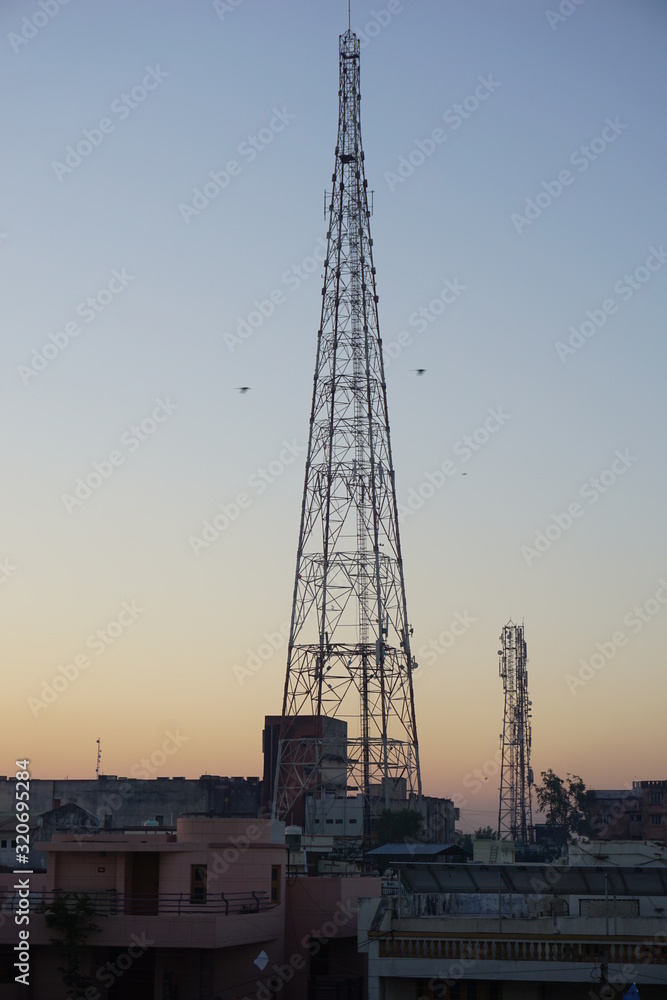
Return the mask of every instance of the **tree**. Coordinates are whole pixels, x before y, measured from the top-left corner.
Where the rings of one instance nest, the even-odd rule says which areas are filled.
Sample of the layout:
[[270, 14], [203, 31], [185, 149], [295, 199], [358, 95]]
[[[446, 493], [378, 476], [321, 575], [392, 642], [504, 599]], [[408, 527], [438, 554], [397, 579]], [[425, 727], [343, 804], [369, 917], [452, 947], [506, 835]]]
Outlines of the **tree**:
[[568, 842], [572, 843], [582, 836], [589, 836], [591, 832], [589, 816], [590, 805], [594, 799], [594, 792], [587, 790], [583, 781], [579, 776], [568, 773], [565, 781], [551, 770], [541, 772], [542, 786], [536, 786], [536, 793], [539, 811], [545, 814], [547, 826], [565, 831]]
[[378, 846], [388, 843], [398, 843], [418, 839], [422, 822], [421, 814], [407, 808], [394, 813], [385, 807], [382, 811], [375, 824], [375, 832]]
[[475, 830], [472, 838], [476, 840], [485, 839], [497, 840], [497, 831], [490, 826], [484, 826], [486, 827], [481, 827]]
[[92, 979], [81, 972], [81, 959], [82, 949], [90, 933], [102, 930], [92, 919], [95, 914], [94, 902], [87, 893], [65, 893], [58, 896], [51, 904], [44, 908], [46, 926], [58, 932], [61, 937], [51, 937], [51, 942], [64, 958], [65, 964], [59, 967], [68, 998], [80, 997], [93, 983]]
[[473, 854], [473, 841], [470, 833], [463, 833], [456, 829], [454, 836], [454, 842], [465, 850], [471, 855]]

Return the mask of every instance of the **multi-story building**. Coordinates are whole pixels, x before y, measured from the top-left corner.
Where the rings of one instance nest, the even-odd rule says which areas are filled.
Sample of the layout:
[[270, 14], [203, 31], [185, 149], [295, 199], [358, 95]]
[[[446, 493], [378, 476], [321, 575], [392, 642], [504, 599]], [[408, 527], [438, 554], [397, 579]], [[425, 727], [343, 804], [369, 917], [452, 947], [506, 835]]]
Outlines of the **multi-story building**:
[[650, 840], [665, 845], [667, 841], [667, 780], [642, 780], [632, 782], [632, 787], [620, 790], [595, 790], [589, 814], [593, 838], [603, 840]]
[[[55, 811], [69, 805], [77, 806], [93, 816], [101, 827], [143, 826], [148, 820], [160, 826], [173, 826], [181, 813], [210, 812], [223, 816], [259, 816], [261, 808], [261, 780], [257, 777], [227, 777], [206, 774], [196, 779], [181, 777], [149, 777], [145, 769], [134, 768], [135, 775], [123, 776], [102, 774], [92, 779], [30, 779], [31, 814], [35, 816]], [[0, 776], [0, 815], [15, 813], [15, 777]]]
[[318, 996], [318, 984], [342, 989], [351, 1000], [361, 1000], [364, 966], [356, 947], [358, 897], [379, 894], [379, 878], [288, 876], [284, 824], [265, 819], [235, 819], [204, 816], [182, 816], [174, 833], [154, 826], [132, 831], [106, 830], [83, 834], [56, 833], [50, 842], [38, 846], [47, 854], [47, 874], [29, 877], [29, 989], [15, 982], [18, 933], [13, 917], [20, 903], [15, 874], [0, 875], [0, 1000], [62, 1000], [67, 995], [60, 971], [73, 954], [53, 944], [54, 939], [65, 941], [65, 927], [48, 927], [47, 914], [65, 902], [65, 917], [83, 899], [93, 912], [83, 923], [92, 924], [74, 949], [80, 973], [91, 981], [78, 995], [88, 1000], [239, 1000], [244, 997], [266, 999], [276, 993], [295, 1000]]
[[571, 856], [571, 865], [513, 864], [448, 864], [408, 863], [399, 866], [401, 887], [391, 886], [382, 898], [362, 901], [359, 916], [359, 948], [369, 955], [368, 1000], [548, 1000], [591, 1000], [600, 996], [619, 1000], [634, 981], [643, 1000], [657, 1000], [667, 995], [667, 852], [658, 846], [634, 844], [624, 845], [585, 845]]

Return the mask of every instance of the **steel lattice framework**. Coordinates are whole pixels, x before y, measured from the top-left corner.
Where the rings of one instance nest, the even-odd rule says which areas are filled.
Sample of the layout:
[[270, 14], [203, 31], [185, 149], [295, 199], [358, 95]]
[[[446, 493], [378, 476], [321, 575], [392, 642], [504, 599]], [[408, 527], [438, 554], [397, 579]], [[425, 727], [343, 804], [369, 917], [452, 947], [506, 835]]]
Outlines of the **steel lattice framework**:
[[528, 693], [527, 670], [527, 653], [523, 625], [514, 625], [511, 620], [503, 629], [500, 638], [503, 646], [499, 651], [499, 672], [503, 682], [505, 697], [504, 722], [501, 746], [501, 767], [498, 839], [510, 839], [525, 846], [531, 843], [533, 838], [532, 809], [532, 791], [533, 775], [530, 764], [531, 742], [531, 703]]
[[[305, 476], [273, 808], [274, 817], [287, 818], [296, 799], [305, 794], [320, 795], [330, 793], [358, 790], [364, 797], [364, 835], [370, 834], [371, 800], [379, 785], [386, 802], [394, 787], [405, 785], [408, 795], [422, 796], [412, 677], [413, 668], [399, 532], [381, 339], [379, 332], [375, 267], [373, 263], [369, 202], [361, 138], [359, 40], [349, 29], [339, 40], [339, 119], [332, 192], [328, 210], [327, 248]], [[336, 769], [316, 724], [323, 716], [344, 720], [348, 725], [347, 760], [340, 760], [338, 783], [332, 779]], [[308, 716], [314, 720], [311, 739], [290, 738], [290, 718]]]

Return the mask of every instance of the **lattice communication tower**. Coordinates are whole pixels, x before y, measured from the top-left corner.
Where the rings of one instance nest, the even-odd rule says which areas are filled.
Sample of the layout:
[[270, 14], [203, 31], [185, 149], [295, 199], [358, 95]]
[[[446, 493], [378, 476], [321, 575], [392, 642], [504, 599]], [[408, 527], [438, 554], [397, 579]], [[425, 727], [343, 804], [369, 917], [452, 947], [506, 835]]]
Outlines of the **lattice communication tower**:
[[[363, 836], [368, 839], [373, 813], [401, 795], [409, 802], [422, 796], [412, 674], [416, 665], [411, 650], [399, 530], [372, 246], [368, 189], [365, 177], [360, 118], [360, 49], [358, 37], [349, 30], [339, 38], [339, 118], [332, 191], [328, 205], [327, 247], [298, 547], [286, 675], [273, 795], [273, 817], [291, 820], [299, 797], [339, 798], [353, 791], [363, 796]], [[331, 719], [347, 724], [346, 737], [332, 727]]]
[[503, 682], [505, 698], [503, 733], [501, 739], [501, 768], [498, 828], [498, 839], [510, 839], [525, 847], [533, 841], [532, 806], [532, 794], [533, 774], [530, 763], [531, 745], [531, 703], [528, 693], [527, 668], [527, 653], [523, 625], [516, 625], [511, 621], [503, 627], [500, 639], [503, 647], [499, 650], [499, 672]]

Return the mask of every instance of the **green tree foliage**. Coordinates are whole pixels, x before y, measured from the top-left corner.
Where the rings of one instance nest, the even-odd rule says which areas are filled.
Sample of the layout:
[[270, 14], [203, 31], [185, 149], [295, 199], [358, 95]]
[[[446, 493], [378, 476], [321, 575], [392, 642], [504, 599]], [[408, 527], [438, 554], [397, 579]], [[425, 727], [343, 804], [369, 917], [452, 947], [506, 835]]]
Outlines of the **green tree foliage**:
[[591, 832], [589, 814], [591, 805], [594, 800], [594, 792], [587, 790], [583, 781], [579, 776], [568, 773], [565, 781], [551, 770], [541, 772], [542, 786], [536, 786], [536, 793], [539, 811], [545, 814], [546, 825], [564, 830], [569, 843], [575, 842], [580, 836], [589, 836]]
[[482, 839], [486, 839], [497, 840], [497, 831], [490, 826], [484, 826], [486, 827], [481, 827], [475, 830], [473, 834], [473, 839], [477, 840]]
[[457, 830], [454, 835], [454, 840], [456, 844], [465, 850], [471, 855], [473, 854], [473, 841], [471, 833], [462, 833], [461, 831]]
[[375, 827], [376, 847], [388, 843], [400, 843], [417, 839], [420, 832], [422, 821], [421, 815], [413, 810], [405, 809], [395, 812], [385, 808], [376, 821]]
[[64, 964], [58, 967], [63, 979], [67, 998], [79, 998], [93, 983], [92, 978], [81, 973], [81, 953], [89, 935], [102, 929], [91, 919], [95, 916], [94, 902], [87, 893], [64, 893], [44, 908], [45, 920], [47, 927], [57, 932], [58, 937], [51, 937], [51, 942], [64, 958]]

